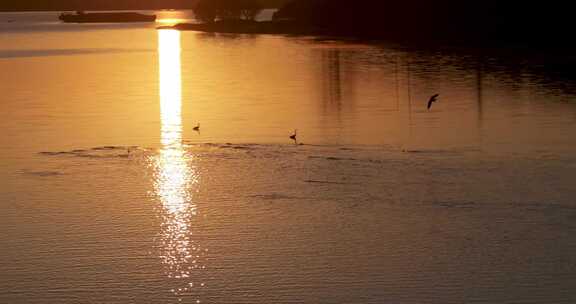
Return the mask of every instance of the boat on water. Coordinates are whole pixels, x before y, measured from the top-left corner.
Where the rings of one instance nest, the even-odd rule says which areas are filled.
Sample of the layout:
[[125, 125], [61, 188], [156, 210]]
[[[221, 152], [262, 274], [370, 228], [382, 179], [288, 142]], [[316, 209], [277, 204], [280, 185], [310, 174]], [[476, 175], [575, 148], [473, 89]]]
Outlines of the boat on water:
[[90, 13], [86, 13], [82, 11], [78, 11], [75, 13], [62, 13], [59, 17], [60, 20], [67, 23], [109, 23], [132, 22], [155, 22], [156, 18], [156, 15], [149, 15], [133, 12], [106, 12]]

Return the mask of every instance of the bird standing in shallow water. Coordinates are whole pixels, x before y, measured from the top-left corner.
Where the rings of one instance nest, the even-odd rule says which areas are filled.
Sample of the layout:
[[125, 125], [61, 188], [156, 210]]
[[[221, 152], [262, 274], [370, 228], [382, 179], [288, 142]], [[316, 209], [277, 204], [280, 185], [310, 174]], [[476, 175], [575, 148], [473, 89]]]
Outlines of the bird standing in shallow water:
[[431, 96], [429, 100], [427, 105], [427, 109], [429, 110], [434, 102], [437, 102], [437, 97], [438, 99], [439, 94], [434, 94], [436, 95]]
[[193, 128], [194, 131], [199, 131], [200, 129], [200, 123], [198, 123], [196, 127]]
[[297, 130], [298, 129], [294, 130], [294, 134], [290, 136], [290, 140], [291, 139], [295, 141], [297, 140]]

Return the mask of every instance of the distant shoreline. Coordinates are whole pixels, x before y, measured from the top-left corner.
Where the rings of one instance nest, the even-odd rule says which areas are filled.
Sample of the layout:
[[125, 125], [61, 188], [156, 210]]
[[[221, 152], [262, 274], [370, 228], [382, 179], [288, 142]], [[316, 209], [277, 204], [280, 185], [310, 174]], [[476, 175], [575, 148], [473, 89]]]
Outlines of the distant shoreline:
[[[72, 7], [64, 8], [52, 8], [48, 9], [38, 8], [24, 8], [12, 9], [0, 8], [0, 13], [21, 12], [51, 12], [74, 11], [82, 10], [85, 11], [160, 11], [164, 10], [168, 11], [175, 10], [173, 11], [184, 10], [192, 10], [194, 6], [187, 6], [183, 7], [150, 7], [146, 8], [138, 7], [140, 8], [133, 7], [111, 8], [102, 7], [98, 8], [93, 7], [83, 8], [76, 8]], [[275, 6], [266, 6], [262, 9], [279, 9], [279, 7]]]
[[449, 44], [454, 43], [469, 46], [473, 44], [490, 44], [499, 43], [496, 41], [485, 40], [479, 41], [469, 41], [461, 39], [449, 38], [440, 38], [434, 39], [429, 37], [404, 35], [391, 32], [368, 32], [338, 31], [327, 28], [316, 27], [291, 21], [259, 21], [237, 20], [222, 20], [211, 23], [181, 23], [169, 26], [159, 26], [158, 29], [171, 29], [183, 31], [194, 31], [207, 33], [222, 34], [284, 35], [301, 36], [312, 36], [331, 37], [337, 39], [371, 41], [384, 41], [405, 43], [412, 44]]
[[481, 36], [471, 37], [459, 32], [448, 33], [444, 36], [435, 37], [405, 34], [401, 32], [397, 33], [392, 30], [387, 32], [372, 31], [368, 32], [359, 32], [344, 30], [339, 31], [327, 28], [316, 27], [291, 21], [258, 21], [236, 20], [224, 20], [211, 23], [181, 23], [171, 26], [162, 26], [157, 29], [173, 29], [183, 31], [195, 31], [208, 33], [237, 34], [255, 34], [309, 36], [318, 36], [367, 41], [383, 41], [424, 45], [448, 45], [470, 47], [522, 48], [529, 47], [536, 49], [556, 49], [565, 48], [573, 50], [576, 46], [570, 42], [566, 43], [545, 44], [537, 40], [524, 40], [521, 36], [516, 39], [503, 39], [499, 37]]
[[267, 34], [290, 35], [325, 35], [330, 33], [319, 28], [295, 24], [289, 22], [267, 21], [228, 20], [230, 21], [220, 21], [212, 23], [181, 23], [171, 26], [163, 26], [158, 29], [174, 29], [184, 31], [196, 31], [212, 33], [223, 33], [246, 34]]
[[41, 9], [19, 10], [0, 10], [0, 13], [22, 13], [45, 12], [69, 12], [82, 10], [85, 11], [92, 11], [96, 12], [101, 11], [166, 11], [177, 10], [175, 11], [182, 10], [192, 10], [192, 8], [163, 9], [159, 8], [145, 8], [131, 9], [125, 8], [127, 9], [121, 8], [123, 9]]

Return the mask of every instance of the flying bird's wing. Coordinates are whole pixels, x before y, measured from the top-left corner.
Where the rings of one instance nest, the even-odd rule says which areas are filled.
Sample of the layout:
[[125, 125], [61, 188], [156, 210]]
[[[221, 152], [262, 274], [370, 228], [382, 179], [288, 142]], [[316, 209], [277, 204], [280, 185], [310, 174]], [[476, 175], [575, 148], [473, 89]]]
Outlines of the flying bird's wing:
[[428, 102], [427, 108], [430, 109], [432, 105], [432, 103], [436, 102], [438, 100], [436, 100], [439, 95], [440, 94], [436, 94], [431, 96]]

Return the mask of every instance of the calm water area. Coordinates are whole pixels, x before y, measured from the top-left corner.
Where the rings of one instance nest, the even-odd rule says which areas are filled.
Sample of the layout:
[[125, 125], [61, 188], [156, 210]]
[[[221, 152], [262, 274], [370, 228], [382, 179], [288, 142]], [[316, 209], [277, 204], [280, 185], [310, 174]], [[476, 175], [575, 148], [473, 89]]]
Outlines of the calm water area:
[[[156, 24], [61, 24], [55, 12], [0, 13], [0, 303], [567, 303], [576, 303], [576, 73], [576, 56], [560, 49], [540, 52], [524, 48], [474, 49], [275, 35], [239, 35], [157, 30], [156, 26], [191, 19], [188, 11], [162, 11]], [[428, 111], [427, 100], [438, 92], [438, 100]], [[288, 138], [297, 128], [297, 142]]]

